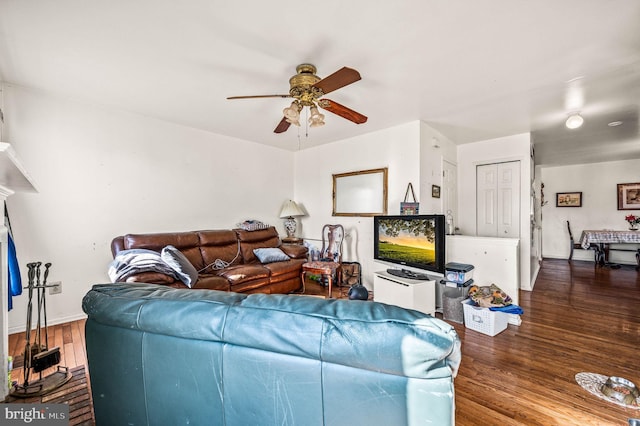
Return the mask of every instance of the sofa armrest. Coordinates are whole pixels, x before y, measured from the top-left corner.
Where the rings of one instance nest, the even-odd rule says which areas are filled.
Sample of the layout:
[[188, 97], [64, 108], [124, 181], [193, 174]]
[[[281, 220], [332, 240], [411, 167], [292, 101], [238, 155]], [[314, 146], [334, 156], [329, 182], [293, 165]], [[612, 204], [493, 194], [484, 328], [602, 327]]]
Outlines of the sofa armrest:
[[115, 257], [120, 251], [124, 250], [124, 237], [122, 236], [118, 236], [113, 239], [111, 243], [111, 249], [112, 255], [115, 259]]
[[308, 249], [304, 246], [296, 244], [282, 244], [280, 247], [281, 250], [290, 257], [294, 259], [303, 259], [307, 257]]

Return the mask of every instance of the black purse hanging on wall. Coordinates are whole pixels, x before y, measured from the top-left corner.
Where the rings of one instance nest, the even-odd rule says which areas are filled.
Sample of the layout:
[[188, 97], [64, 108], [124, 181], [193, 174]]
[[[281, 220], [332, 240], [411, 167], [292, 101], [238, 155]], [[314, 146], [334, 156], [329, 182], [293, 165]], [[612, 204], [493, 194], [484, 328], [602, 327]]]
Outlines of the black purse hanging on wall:
[[[400, 215], [415, 215], [419, 214], [419, 204], [416, 200], [414, 191], [411, 183], [409, 183], [405, 194], [404, 201], [400, 203]], [[409, 191], [412, 197], [413, 202], [408, 202]]]

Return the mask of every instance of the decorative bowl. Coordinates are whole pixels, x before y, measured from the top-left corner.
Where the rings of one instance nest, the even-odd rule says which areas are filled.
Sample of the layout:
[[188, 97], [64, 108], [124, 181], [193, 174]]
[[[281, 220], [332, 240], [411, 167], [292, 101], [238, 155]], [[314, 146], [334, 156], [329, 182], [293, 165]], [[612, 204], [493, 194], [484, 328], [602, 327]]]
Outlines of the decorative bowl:
[[601, 387], [601, 392], [608, 397], [616, 400], [627, 405], [637, 405], [637, 400], [640, 396], [640, 392], [634, 383], [624, 378], [611, 376]]

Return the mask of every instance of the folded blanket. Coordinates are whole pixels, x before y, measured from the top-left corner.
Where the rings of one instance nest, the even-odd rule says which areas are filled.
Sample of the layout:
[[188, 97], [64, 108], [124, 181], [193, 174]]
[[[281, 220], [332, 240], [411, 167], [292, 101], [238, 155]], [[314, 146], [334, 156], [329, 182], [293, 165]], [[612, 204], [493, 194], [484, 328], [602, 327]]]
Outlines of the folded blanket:
[[179, 278], [176, 273], [167, 263], [162, 260], [160, 253], [151, 250], [143, 249], [131, 249], [129, 250], [124, 250], [118, 253], [110, 264], [108, 270], [108, 275], [112, 282], [124, 282], [129, 276], [145, 272], [155, 272], [164, 274], [172, 277], [177, 280]]

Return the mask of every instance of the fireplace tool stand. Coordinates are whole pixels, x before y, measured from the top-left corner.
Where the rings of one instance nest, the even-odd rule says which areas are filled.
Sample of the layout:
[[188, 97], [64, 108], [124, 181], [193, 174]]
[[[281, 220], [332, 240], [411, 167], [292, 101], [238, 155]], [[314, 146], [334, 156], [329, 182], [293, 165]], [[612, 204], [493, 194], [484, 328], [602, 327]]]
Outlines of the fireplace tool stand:
[[[46, 283], [51, 263], [45, 263], [44, 280], [40, 283], [40, 272], [41, 262], [28, 263], [28, 286], [24, 289], [28, 289], [28, 298], [26, 328], [26, 342], [24, 351], [23, 384], [15, 384], [9, 395], [20, 398], [44, 395], [58, 388], [70, 380], [72, 376], [67, 367], [58, 366], [53, 373], [43, 377], [43, 371], [60, 363], [60, 347], [49, 348], [46, 306], [46, 289], [50, 287]], [[38, 307], [35, 337], [32, 345], [31, 341], [33, 298], [35, 288]], [[38, 379], [30, 381], [31, 370], [39, 375]], [[42, 321], [44, 321], [44, 345], [42, 341]]]

